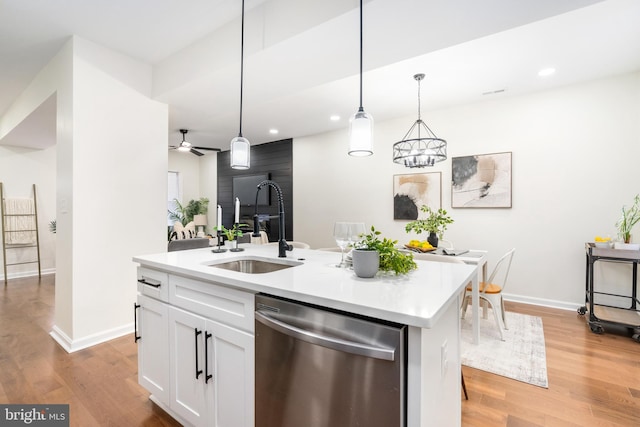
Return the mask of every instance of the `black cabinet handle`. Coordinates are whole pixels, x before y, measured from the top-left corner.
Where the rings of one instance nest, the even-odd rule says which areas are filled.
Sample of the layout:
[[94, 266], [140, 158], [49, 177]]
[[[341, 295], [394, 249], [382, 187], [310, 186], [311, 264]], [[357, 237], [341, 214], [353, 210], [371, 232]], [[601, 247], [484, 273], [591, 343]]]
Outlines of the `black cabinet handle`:
[[138, 331], [137, 314], [137, 309], [141, 307], [141, 306], [134, 302], [134, 342], [136, 342], [141, 339], [141, 336], [138, 335]]
[[136, 280], [139, 282], [139, 283], [157, 288], [160, 288], [161, 286], [161, 282], [155, 283], [149, 282], [144, 278]]
[[203, 374], [203, 371], [199, 369], [198, 356], [198, 336], [203, 333], [202, 332], [202, 331], [195, 328], [195, 368], [196, 374], [195, 378], [199, 380], [199, 375]]
[[209, 373], [208, 363], [209, 359], [208, 352], [208, 341], [212, 336], [212, 334], [211, 334], [206, 331], [205, 332], [205, 383], [208, 383], [209, 380], [212, 379], [213, 375]]

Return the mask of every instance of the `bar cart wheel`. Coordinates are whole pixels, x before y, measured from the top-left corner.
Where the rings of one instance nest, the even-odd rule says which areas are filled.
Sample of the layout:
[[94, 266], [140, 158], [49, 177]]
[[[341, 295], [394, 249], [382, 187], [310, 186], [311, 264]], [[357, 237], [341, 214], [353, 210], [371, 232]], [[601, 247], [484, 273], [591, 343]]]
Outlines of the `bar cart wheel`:
[[590, 323], [589, 325], [592, 332], [598, 334], [602, 334], [604, 333], [604, 329], [600, 324], [594, 323]]
[[632, 335], [632, 339], [639, 343], [640, 343], [640, 333], [636, 333]]
[[580, 315], [585, 315], [587, 310], [586, 306], [582, 306], [577, 309], [577, 313]]

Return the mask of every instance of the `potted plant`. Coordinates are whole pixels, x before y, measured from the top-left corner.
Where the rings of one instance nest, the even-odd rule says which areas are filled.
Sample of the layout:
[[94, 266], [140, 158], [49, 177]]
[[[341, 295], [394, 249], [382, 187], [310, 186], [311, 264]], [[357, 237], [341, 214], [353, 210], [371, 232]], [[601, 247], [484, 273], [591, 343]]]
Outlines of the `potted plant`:
[[220, 228], [214, 226], [214, 230], [219, 230], [224, 234], [226, 238], [225, 247], [227, 244], [226, 242], [229, 242], [229, 246], [233, 248], [237, 248], [237, 243], [236, 238], [242, 237], [243, 233], [242, 228], [250, 226], [247, 224], [241, 223], [239, 224], [234, 224], [232, 228], [228, 229], [221, 225]]
[[418, 268], [411, 253], [402, 253], [396, 248], [397, 240], [391, 240], [387, 238], [380, 238], [381, 232], [376, 230], [372, 225], [370, 233], [360, 235], [361, 239], [353, 244], [352, 258], [354, 271], [358, 277], [368, 278], [374, 277], [378, 270], [386, 272], [393, 271], [396, 275], [409, 273], [413, 269]]
[[176, 198], [174, 201], [176, 207], [176, 211], [168, 211], [170, 220], [180, 222], [186, 226], [189, 222], [193, 221], [195, 215], [206, 215], [208, 211], [209, 198], [201, 198], [198, 200], [191, 199], [184, 207]]
[[[619, 236], [625, 244], [630, 244], [631, 240], [631, 232], [633, 228], [640, 220], [640, 195], [636, 195], [633, 204], [630, 208], [622, 207], [622, 213], [620, 218], [616, 223], [616, 228], [617, 226]], [[616, 244], [616, 248], [637, 249], [636, 247], [623, 246]]]
[[422, 205], [420, 210], [426, 214], [426, 219], [418, 219], [410, 222], [406, 225], [405, 229], [407, 233], [412, 231], [420, 235], [423, 231], [429, 233], [428, 242], [434, 247], [438, 247], [438, 239], [443, 237], [443, 234], [449, 224], [453, 223], [454, 221], [448, 214], [446, 210], [440, 208], [436, 211], [425, 205]]

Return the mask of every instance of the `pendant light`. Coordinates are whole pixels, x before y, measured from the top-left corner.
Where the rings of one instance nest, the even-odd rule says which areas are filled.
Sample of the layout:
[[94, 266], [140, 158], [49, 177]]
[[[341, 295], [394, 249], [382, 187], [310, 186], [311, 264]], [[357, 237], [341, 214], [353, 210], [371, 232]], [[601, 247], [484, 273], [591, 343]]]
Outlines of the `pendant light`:
[[242, 0], [241, 36], [240, 87], [240, 108], [239, 131], [239, 135], [231, 140], [230, 147], [230, 167], [233, 169], [245, 170], [250, 168], [250, 144], [248, 140], [242, 136], [242, 118], [243, 96], [243, 66], [244, 54], [244, 8], [245, 2]]
[[444, 139], [438, 138], [424, 122], [421, 118], [420, 99], [420, 83], [424, 78], [425, 74], [417, 74], [413, 77], [418, 83], [418, 118], [401, 141], [397, 142], [393, 145], [393, 161], [410, 168], [420, 168], [428, 166], [432, 166], [436, 163], [446, 160], [447, 156], [446, 151], [447, 147], [447, 143]]
[[363, 92], [362, 88], [363, 86], [363, 25], [363, 0], [360, 0], [360, 105], [358, 111], [350, 118], [350, 137], [348, 154], [352, 156], [368, 156], [373, 154], [373, 120], [372, 116], [366, 113], [363, 108], [362, 96]]

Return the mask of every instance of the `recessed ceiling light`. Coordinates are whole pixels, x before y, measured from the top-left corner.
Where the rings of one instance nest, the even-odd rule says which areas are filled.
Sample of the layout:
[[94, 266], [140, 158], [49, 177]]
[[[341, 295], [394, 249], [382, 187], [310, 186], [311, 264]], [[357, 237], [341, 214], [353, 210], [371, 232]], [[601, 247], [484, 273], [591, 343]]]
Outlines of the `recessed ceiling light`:
[[269, 133], [274, 135], [279, 133], [279, 131], [277, 129], [273, 128], [269, 130]]
[[543, 68], [545, 69], [541, 69], [538, 73], [538, 76], [543, 77], [551, 76], [552, 75], [556, 72], [555, 68]]
[[331, 115], [330, 118], [331, 121], [338, 121], [340, 120], [340, 116], [338, 115]]

